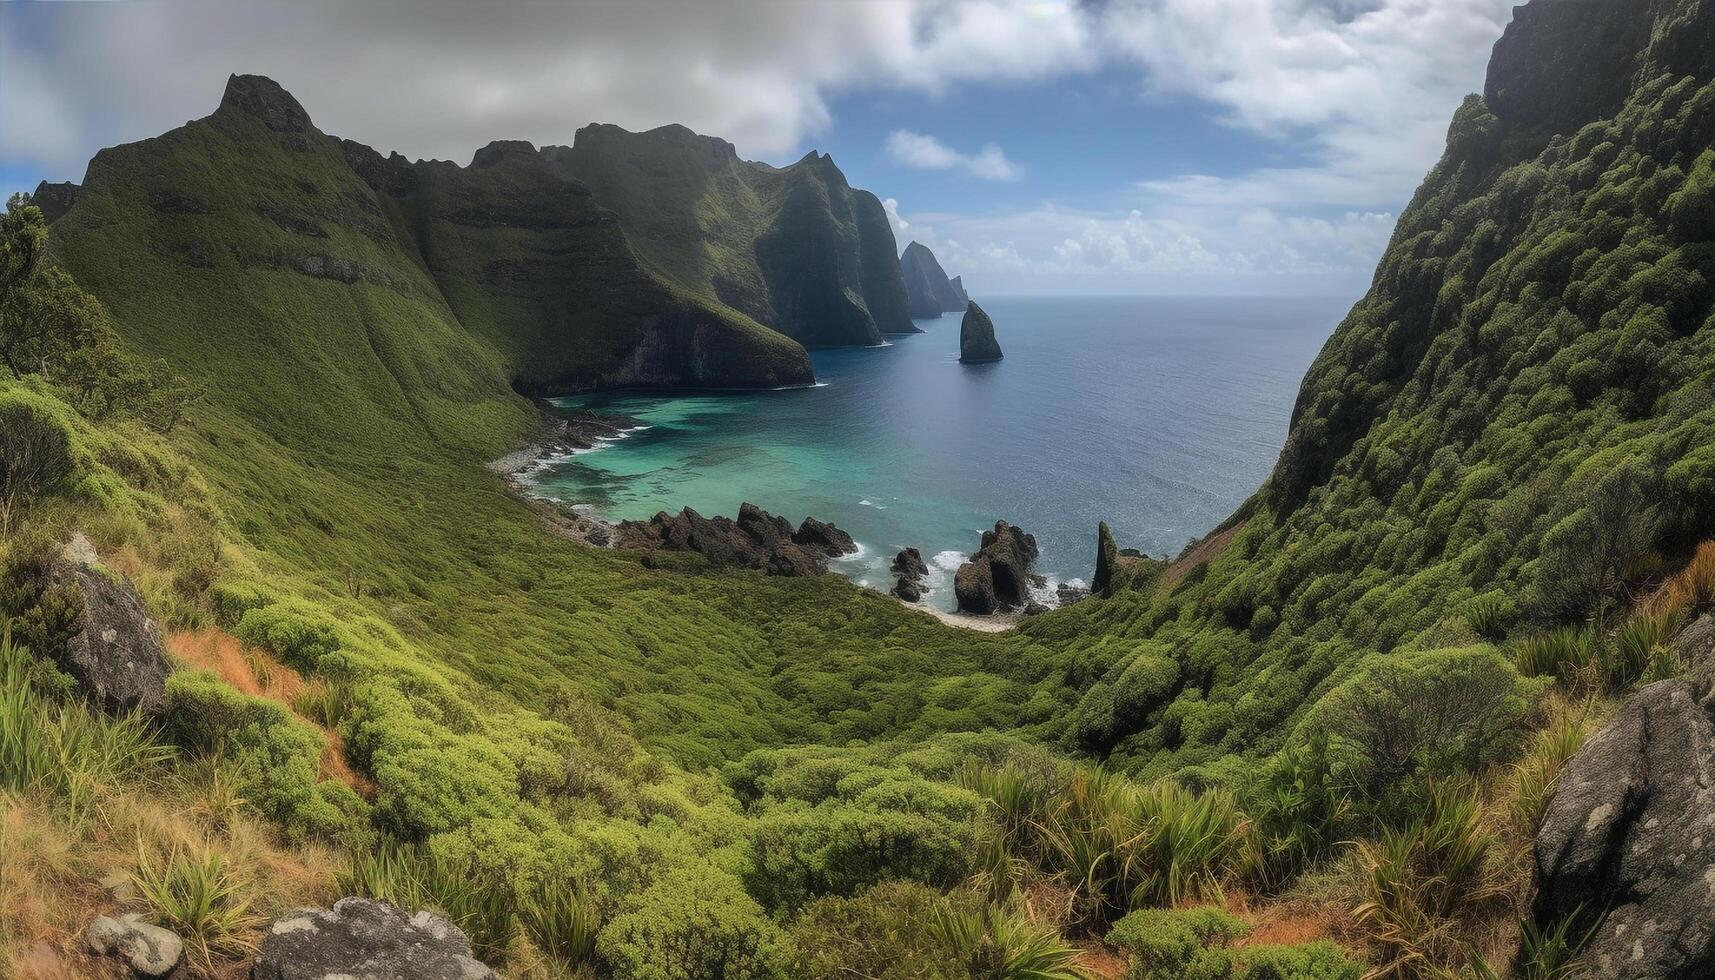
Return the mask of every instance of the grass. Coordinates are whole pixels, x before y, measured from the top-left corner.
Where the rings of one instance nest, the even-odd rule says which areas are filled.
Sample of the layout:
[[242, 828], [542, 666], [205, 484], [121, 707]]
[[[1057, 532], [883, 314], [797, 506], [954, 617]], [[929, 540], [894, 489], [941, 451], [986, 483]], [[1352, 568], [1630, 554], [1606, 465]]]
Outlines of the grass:
[[212, 848], [177, 850], [159, 858], [145, 842], [139, 841], [133, 884], [146, 907], [164, 925], [184, 939], [188, 954], [207, 971], [212, 971], [214, 958], [240, 956], [253, 947], [252, 932], [264, 920], [254, 912], [244, 883], [224, 854]]
[[1547, 723], [1537, 731], [1523, 758], [1512, 768], [1513, 794], [1511, 813], [1514, 828], [1522, 837], [1533, 838], [1551, 799], [1561, 771], [1593, 731], [1595, 708], [1588, 702], [1574, 705], [1561, 702], [1549, 711]]
[[1641, 680], [1654, 680], [1674, 676], [1680, 671], [1677, 658], [1671, 648], [1671, 642], [1685, 621], [1683, 613], [1677, 610], [1652, 610], [1646, 609], [1631, 616], [1619, 629], [1602, 653], [1601, 662], [1603, 676], [1611, 691], [1624, 691]]
[[974, 909], [964, 909], [943, 901], [934, 911], [934, 927], [942, 942], [954, 952], [957, 962], [967, 970], [970, 977], [985, 980], [1086, 980], [1088, 975], [1074, 964], [1080, 951], [1062, 939], [1055, 930], [1034, 924], [1021, 912], [984, 904]]
[[594, 963], [596, 938], [603, 921], [600, 905], [593, 893], [583, 883], [557, 878], [540, 883], [517, 906], [522, 929], [534, 948], [568, 971]]

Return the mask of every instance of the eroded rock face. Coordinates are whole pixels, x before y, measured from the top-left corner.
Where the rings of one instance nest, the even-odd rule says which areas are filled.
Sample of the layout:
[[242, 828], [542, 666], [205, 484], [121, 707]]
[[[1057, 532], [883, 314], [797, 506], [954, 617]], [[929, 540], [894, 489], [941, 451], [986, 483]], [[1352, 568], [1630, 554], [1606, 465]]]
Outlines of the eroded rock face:
[[286, 913], [269, 926], [251, 974], [253, 980], [326, 980], [333, 977], [373, 980], [404, 978], [415, 980], [494, 980], [495, 972], [474, 958], [466, 934], [445, 919], [424, 911], [408, 918], [390, 904], [356, 897], [339, 900], [330, 910], [303, 908]]
[[983, 534], [981, 547], [972, 560], [960, 566], [955, 575], [955, 593], [959, 611], [981, 615], [1015, 609], [1029, 602], [1029, 568], [1039, 555], [1034, 537], [1002, 521], [998, 521], [994, 529]]
[[805, 576], [823, 573], [828, 558], [858, 550], [849, 535], [831, 524], [809, 518], [795, 531], [788, 521], [747, 503], [741, 505], [737, 521], [721, 516], [706, 518], [688, 507], [676, 516], [661, 512], [647, 522], [626, 521], [617, 526], [616, 545], [622, 548], [697, 552], [717, 566], [762, 569], [776, 576]]
[[1715, 780], [1715, 708], [1707, 670], [1696, 675], [1654, 683], [1635, 692], [1608, 726], [1591, 738], [1564, 769], [1533, 846], [1537, 891], [1532, 913], [1539, 924], [1551, 925], [1573, 914], [1607, 913], [1585, 954], [1590, 974], [1616, 980], [1687, 980], [1715, 975]]
[[960, 341], [960, 363], [986, 363], [1002, 360], [1003, 354], [995, 337], [993, 321], [975, 302], [969, 302], [961, 324]]
[[170, 670], [159, 631], [131, 584], [101, 565], [89, 540], [80, 533], [75, 534], [47, 571], [51, 585], [71, 587], [81, 598], [83, 607], [77, 621], [78, 631], [55, 657], [60, 667], [77, 680], [91, 699], [110, 711], [139, 710], [149, 715], [158, 712], [164, 703], [166, 678]]
[[928, 567], [917, 547], [907, 547], [899, 552], [891, 564], [891, 569], [897, 578], [891, 593], [904, 601], [914, 603], [922, 599], [924, 592], [924, 580], [928, 573]]

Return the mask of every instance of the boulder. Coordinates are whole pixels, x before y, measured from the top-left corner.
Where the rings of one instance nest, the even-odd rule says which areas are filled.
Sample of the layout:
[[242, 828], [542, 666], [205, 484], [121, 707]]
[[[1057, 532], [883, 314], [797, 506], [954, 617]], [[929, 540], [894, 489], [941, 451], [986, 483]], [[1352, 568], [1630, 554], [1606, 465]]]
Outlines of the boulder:
[[813, 517], [807, 517], [792, 536], [792, 540], [799, 545], [816, 549], [829, 557], [835, 557], [856, 552], [858, 548], [851, 536], [833, 524], [821, 521]]
[[891, 565], [892, 571], [899, 576], [914, 579], [919, 579], [927, 576], [929, 569], [919, 550], [914, 547], [907, 547], [897, 554]]
[[137, 710], [149, 714], [157, 713], [164, 703], [166, 678], [170, 670], [159, 629], [146, 611], [135, 589], [122, 577], [102, 566], [88, 538], [77, 532], [47, 568], [48, 585], [69, 588], [81, 598], [81, 611], [76, 621], [77, 630], [63, 649], [54, 653], [59, 666], [77, 680], [91, 699], [109, 711]]
[[1539, 926], [1553, 925], [1572, 915], [1606, 914], [1585, 952], [1585, 963], [1592, 975], [1617, 980], [1656, 980], [1715, 976], [1715, 922], [1710, 900], [1715, 888], [1715, 707], [1707, 670], [1689, 677], [1662, 681], [1636, 691], [1606, 727], [1591, 737], [1563, 769], [1533, 845], [1537, 892], [1531, 913]]
[[918, 581], [904, 576], [899, 576], [892, 590], [892, 594], [904, 601], [912, 603], [919, 602], [923, 596], [923, 591]]
[[678, 516], [660, 512], [647, 522], [626, 521], [614, 529], [615, 546], [645, 551], [687, 551], [701, 554], [716, 566], [760, 569], [776, 575], [791, 576], [815, 575], [825, 571], [828, 558], [858, 550], [849, 535], [831, 524], [808, 517], [796, 531], [787, 520], [770, 514], [753, 504], [743, 503], [736, 521], [722, 516], [707, 518], [687, 507]]
[[998, 521], [994, 529], [983, 534], [979, 551], [972, 559], [959, 567], [955, 574], [955, 593], [959, 611], [982, 615], [1015, 609], [1029, 601], [1030, 566], [1039, 555], [1035, 538], [1003, 521]]
[[410, 978], [414, 980], [494, 980], [495, 972], [474, 958], [467, 936], [448, 920], [424, 911], [408, 918], [392, 905], [367, 898], [343, 898], [330, 909], [300, 908], [284, 914], [269, 926], [252, 969], [251, 980], [325, 980], [332, 977], [371, 978]]
[[139, 914], [129, 914], [117, 920], [106, 916], [96, 916], [87, 927], [85, 939], [92, 953], [99, 956], [112, 956], [126, 960], [135, 975], [142, 977], [168, 977], [177, 967], [183, 955], [183, 941], [169, 930], [145, 922]]
[[987, 314], [975, 302], [969, 302], [960, 327], [960, 362], [966, 364], [995, 362], [1003, 359], [1003, 353], [995, 337], [994, 326]]

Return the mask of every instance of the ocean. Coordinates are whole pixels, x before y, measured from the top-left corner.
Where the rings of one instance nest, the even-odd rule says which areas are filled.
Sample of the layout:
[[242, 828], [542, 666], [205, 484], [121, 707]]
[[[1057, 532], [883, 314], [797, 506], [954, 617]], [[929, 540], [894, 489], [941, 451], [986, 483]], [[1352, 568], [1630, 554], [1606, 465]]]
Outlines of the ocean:
[[818, 386], [766, 392], [611, 392], [561, 399], [559, 404], [633, 416], [648, 426], [536, 473], [537, 489], [546, 496], [583, 505], [608, 520], [639, 519], [689, 506], [706, 515], [734, 515], [744, 500], [796, 522], [809, 515], [833, 522], [853, 535], [863, 549], [832, 568], [879, 590], [892, 586], [887, 566], [900, 547], [917, 546], [931, 565], [929, 603], [952, 609], [951, 571], [978, 546], [981, 532], [1001, 518], [1035, 535], [1042, 553], [1035, 570], [1057, 583], [1088, 581], [1093, 569], [1098, 521], [1107, 520], [1121, 546], [1170, 555], [1226, 518], [1267, 477], [1279, 453], [1301, 376], [1353, 300], [1349, 298], [982, 298], [1006, 357], [995, 365], [958, 364], [959, 315], [917, 322], [925, 333], [891, 338], [888, 346], [812, 352]]

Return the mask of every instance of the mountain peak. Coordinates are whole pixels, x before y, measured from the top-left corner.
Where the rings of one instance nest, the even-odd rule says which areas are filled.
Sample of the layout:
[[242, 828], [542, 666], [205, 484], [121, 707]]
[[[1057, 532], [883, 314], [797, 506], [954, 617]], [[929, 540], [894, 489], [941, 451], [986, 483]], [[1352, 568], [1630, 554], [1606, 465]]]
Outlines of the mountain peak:
[[308, 114], [297, 100], [276, 82], [266, 76], [232, 74], [229, 79], [220, 104], [220, 111], [242, 114], [256, 119], [276, 133], [307, 133], [315, 130]]
[[472, 168], [485, 169], [491, 167], [510, 157], [527, 158], [533, 159], [537, 157], [537, 151], [533, 144], [528, 141], [518, 140], [494, 140], [474, 153], [471, 163]]

